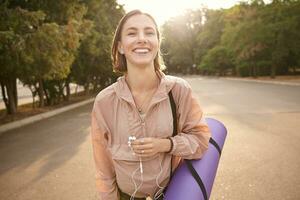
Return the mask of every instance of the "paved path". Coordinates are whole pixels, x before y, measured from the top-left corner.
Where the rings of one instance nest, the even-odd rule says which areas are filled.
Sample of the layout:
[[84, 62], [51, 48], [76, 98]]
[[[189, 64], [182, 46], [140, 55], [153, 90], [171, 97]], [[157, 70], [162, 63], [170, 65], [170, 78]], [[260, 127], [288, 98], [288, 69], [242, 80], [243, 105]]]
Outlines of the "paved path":
[[[300, 165], [300, 137], [299, 133], [300, 123], [300, 87], [283, 85], [258, 83], [219, 79], [210, 79], [198, 77], [185, 77], [191, 84], [207, 116], [216, 118], [222, 121], [228, 128], [228, 136], [226, 141], [212, 193], [211, 200], [227, 199], [232, 200], [251, 200], [256, 199], [269, 200], [298, 200], [300, 196], [300, 177], [299, 173]], [[70, 200], [96, 200], [96, 195], [94, 183], [94, 170], [89, 133], [90, 120], [89, 115], [92, 103], [21, 128], [4, 133], [0, 137], [0, 199], [19, 200]]]
[[216, 179], [212, 192], [211, 199], [216, 200], [224, 199], [235, 200], [300, 200], [300, 177], [299, 173], [300, 165], [300, 136], [299, 132], [300, 126], [300, 86], [293, 86], [240, 81], [235, 80], [211, 79], [192, 77], [194, 78], [187, 78], [198, 95], [200, 102], [207, 116], [221, 120], [228, 127], [228, 135], [225, 144]]
[[0, 199], [7, 200], [87, 200], [96, 199], [94, 180], [94, 170], [91, 147], [89, 137], [89, 128], [90, 122], [89, 113], [93, 104], [89, 104], [64, 113], [15, 130], [4, 133], [0, 136]]

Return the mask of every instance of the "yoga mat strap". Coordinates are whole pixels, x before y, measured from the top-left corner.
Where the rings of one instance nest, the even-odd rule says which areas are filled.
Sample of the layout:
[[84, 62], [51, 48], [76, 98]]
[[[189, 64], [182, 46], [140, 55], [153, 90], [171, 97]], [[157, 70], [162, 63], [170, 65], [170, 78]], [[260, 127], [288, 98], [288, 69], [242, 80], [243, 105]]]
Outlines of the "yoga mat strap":
[[204, 200], [208, 200], [206, 189], [202, 181], [202, 180], [197, 172], [194, 168], [192, 164], [191, 160], [185, 160], [186, 163], [188, 168], [194, 179], [195, 179], [199, 186], [202, 192], [204, 199]]
[[215, 140], [211, 137], [209, 141], [217, 150], [218, 151], [220, 156], [221, 156], [221, 149]]
[[[208, 200], [207, 193], [205, 186], [201, 178], [193, 166], [191, 160], [185, 160], [186, 163], [189, 170], [191, 174], [198, 184], [202, 192], [204, 199], [204, 200]], [[177, 119], [176, 108], [176, 104], [173, 97], [171, 90], [168, 94], [170, 103], [171, 105], [173, 120], [173, 133], [172, 135], [173, 137], [177, 135]], [[220, 156], [221, 154], [221, 150], [219, 146], [215, 140], [211, 137], [209, 141], [216, 149], [218, 152]], [[172, 177], [172, 161], [171, 164], [171, 168], [170, 177]]]

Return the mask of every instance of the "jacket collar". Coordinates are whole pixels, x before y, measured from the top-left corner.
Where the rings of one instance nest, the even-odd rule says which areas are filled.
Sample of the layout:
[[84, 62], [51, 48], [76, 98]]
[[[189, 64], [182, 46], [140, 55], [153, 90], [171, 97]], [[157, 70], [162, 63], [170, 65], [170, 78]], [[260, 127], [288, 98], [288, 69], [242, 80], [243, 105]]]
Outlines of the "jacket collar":
[[[159, 102], [167, 98], [168, 98], [168, 92], [171, 90], [175, 83], [175, 79], [170, 76], [165, 75], [163, 72], [159, 71], [157, 71], [157, 74], [160, 79], [160, 83], [157, 90], [152, 99], [152, 102], [149, 104], [154, 104]], [[125, 76], [123, 75], [117, 79], [117, 83], [114, 85], [114, 89], [116, 93], [117, 96], [134, 105], [135, 105], [133, 97], [131, 92], [125, 79]]]

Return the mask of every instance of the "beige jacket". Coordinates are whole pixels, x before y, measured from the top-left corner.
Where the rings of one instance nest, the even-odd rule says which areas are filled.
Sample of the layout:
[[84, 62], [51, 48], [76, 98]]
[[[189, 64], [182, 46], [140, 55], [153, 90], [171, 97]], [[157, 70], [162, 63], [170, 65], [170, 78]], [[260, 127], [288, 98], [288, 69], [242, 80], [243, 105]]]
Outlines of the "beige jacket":
[[[91, 126], [91, 135], [96, 171], [96, 184], [101, 200], [115, 200], [119, 199], [118, 187], [124, 192], [131, 195], [135, 190], [134, 182], [139, 186], [141, 182], [143, 183], [136, 194], [136, 197], [144, 197], [148, 196], [153, 197], [160, 187], [157, 186], [165, 187], [168, 183], [170, 172], [170, 164], [172, 155], [186, 159], [200, 159], [208, 147], [210, 135], [209, 129], [204, 120], [203, 113], [196, 99], [192, 94], [191, 86], [183, 79], [171, 76], [167, 76], [160, 72], [161, 79], [160, 84], [150, 103], [148, 111], [142, 119], [136, 108], [132, 95], [126, 82], [124, 76], [119, 78], [117, 82], [106, 88], [99, 93], [95, 100], [91, 116], [92, 121]], [[162, 153], [153, 157], [142, 160], [143, 168], [143, 174], [140, 173], [139, 166], [139, 158], [133, 154], [128, 144], [128, 138], [131, 134], [138, 138], [145, 137], [165, 138], [172, 136], [173, 128], [173, 121], [171, 108], [169, 100], [168, 93], [171, 89], [177, 107], [178, 127], [178, 135], [172, 138], [174, 146], [172, 151], [168, 154]]]

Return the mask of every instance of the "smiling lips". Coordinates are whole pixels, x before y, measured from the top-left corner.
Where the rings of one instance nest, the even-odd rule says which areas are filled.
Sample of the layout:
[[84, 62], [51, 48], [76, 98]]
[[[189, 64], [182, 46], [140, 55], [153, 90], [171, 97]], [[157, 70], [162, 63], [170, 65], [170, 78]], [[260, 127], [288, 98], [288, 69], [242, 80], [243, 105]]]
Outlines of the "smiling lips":
[[137, 48], [132, 51], [139, 54], [145, 54], [149, 52], [151, 50], [147, 48]]

